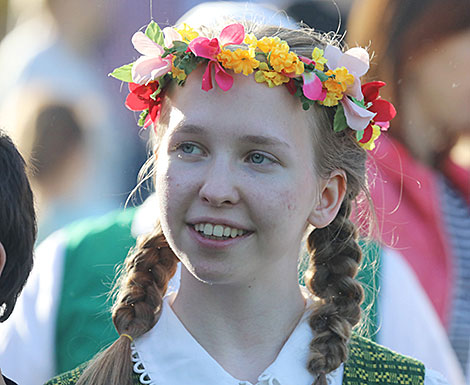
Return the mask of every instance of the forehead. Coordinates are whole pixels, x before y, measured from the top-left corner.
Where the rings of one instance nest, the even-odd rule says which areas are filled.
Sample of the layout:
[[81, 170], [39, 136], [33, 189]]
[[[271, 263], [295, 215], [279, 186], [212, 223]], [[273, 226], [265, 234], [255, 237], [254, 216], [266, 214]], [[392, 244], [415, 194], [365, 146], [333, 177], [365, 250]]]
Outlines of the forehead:
[[287, 138], [294, 135], [296, 131], [307, 133], [310, 129], [308, 112], [303, 111], [299, 100], [290, 94], [285, 86], [270, 88], [265, 84], [256, 83], [252, 75], [247, 76], [230, 73], [235, 78], [231, 90], [224, 91], [219, 88], [215, 81], [213, 83], [214, 87], [207, 92], [201, 89], [201, 85], [204, 68], [199, 68], [190, 74], [184, 86], [174, 85], [168, 93], [171, 108], [170, 113], [169, 127], [170, 131], [181, 125], [193, 125], [205, 127], [226, 127], [236, 132], [237, 130], [250, 131], [254, 133], [270, 132]]

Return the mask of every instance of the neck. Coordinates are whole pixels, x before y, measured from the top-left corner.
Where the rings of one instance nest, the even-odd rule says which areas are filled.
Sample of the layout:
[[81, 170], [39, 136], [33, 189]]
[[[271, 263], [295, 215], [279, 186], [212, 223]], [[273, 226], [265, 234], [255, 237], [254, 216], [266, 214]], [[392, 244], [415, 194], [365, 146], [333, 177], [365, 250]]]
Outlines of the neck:
[[305, 302], [297, 282], [297, 274], [291, 279], [285, 276], [281, 279], [271, 279], [270, 283], [254, 280], [248, 283], [233, 285], [211, 285], [198, 281], [183, 267], [180, 290], [172, 306], [176, 314], [193, 336], [222, 367], [235, 378], [256, 383], [259, 376], [275, 359], [304, 312]]

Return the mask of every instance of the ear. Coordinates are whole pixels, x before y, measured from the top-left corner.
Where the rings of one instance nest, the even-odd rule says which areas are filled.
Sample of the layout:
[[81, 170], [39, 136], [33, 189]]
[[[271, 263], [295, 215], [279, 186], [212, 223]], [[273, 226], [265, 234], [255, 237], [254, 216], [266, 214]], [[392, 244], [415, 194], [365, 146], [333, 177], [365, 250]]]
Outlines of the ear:
[[6, 263], [6, 252], [1, 242], [0, 243], [0, 276]]
[[321, 184], [321, 189], [318, 201], [312, 211], [308, 219], [310, 224], [317, 228], [322, 228], [328, 226], [335, 218], [340, 208], [346, 193], [346, 185], [347, 179], [344, 171], [340, 170], [336, 170], [331, 173], [328, 179], [324, 180]]

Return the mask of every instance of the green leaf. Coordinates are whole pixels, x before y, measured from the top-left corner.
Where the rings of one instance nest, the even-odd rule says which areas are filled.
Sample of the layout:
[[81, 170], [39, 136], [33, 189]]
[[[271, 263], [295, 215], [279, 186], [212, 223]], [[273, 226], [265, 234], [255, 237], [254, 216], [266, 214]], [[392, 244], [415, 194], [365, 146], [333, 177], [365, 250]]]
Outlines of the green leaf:
[[153, 41], [159, 45], [163, 47], [164, 45], [164, 35], [162, 31], [156, 22], [152, 20], [148, 25], [146, 29], [145, 34], [147, 36]]
[[339, 104], [336, 110], [336, 112], [334, 118], [334, 130], [335, 132], [339, 132], [347, 128], [347, 123], [342, 104]]
[[356, 138], [359, 143], [360, 139], [361, 141], [364, 135], [364, 130], [360, 131], [356, 131]]
[[302, 104], [303, 110], [305, 110], [305, 111], [309, 109], [310, 108], [310, 104], [307, 102], [306, 102]]
[[153, 93], [150, 96], [150, 98], [154, 100], [155, 101], [157, 96], [160, 94], [161, 90], [160, 85], [157, 90]]
[[108, 76], [111, 76], [117, 79], [128, 83], [132, 82], [132, 74], [131, 70], [132, 70], [133, 63], [128, 64], [115, 69], [113, 72], [108, 74]]
[[188, 44], [184, 42], [180, 41], [173, 41], [173, 48], [174, 52], [178, 52], [182, 53], [186, 52], [187, 48], [188, 48]]
[[197, 58], [192, 55], [185, 55], [176, 65], [176, 58], [175, 61], [175, 66], [176, 66], [181, 69], [188, 75], [197, 67], [198, 63]]
[[142, 111], [139, 117], [138, 126], [143, 127], [145, 123], [145, 121], [149, 113], [149, 110], [147, 109]]
[[327, 75], [323, 72], [319, 70], [315, 69], [313, 71], [319, 78], [321, 82], [327, 81], [326, 80], [330, 77]]
[[366, 109], [365, 103], [364, 100], [359, 100], [353, 97], [351, 97], [351, 100], [357, 105], [365, 109]]

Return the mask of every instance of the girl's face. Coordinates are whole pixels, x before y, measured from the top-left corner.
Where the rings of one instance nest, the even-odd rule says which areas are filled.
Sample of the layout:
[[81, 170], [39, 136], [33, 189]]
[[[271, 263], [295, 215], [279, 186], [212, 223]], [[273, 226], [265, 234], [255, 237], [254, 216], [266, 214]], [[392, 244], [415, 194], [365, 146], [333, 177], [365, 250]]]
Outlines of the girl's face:
[[312, 134], [306, 116], [297, 99], [291, 96], [285, 87], [268, 88], [265, 84], [257, 84], [252, 77], [236, 75], [233, 88], [225, 92], [216, 87], [208, 92], [201, 90], [202, 68], [189, 75], [184, 87], [175, 86], [170, 93], [171, 104], [168, 128], [164, 135], [157, 154], [156, 177], [162, 228], [171, 247], [187, 269], [199, 280], [211, 283], [234, 283], [249, 282], [269, 270], [269, 275], [276, 271], [280, 277], [291, 272], [296, 276], [297, 259], [303, 233], [318, 202], [321, 181], [314, 172], [314, 154]]
[[452, 134], [463, 132], [470, 132], [470, 110], [468, 106], [470, 99], [470, 77], [467, 72], [470, 65], [470, 29], [457, 34], [447, 37], [416, 57], [409, 69], [408, 75], [412, 82], [412, 86], [416, 88], [419, 97], [427, 115], [440, 126], [446, 129]]

